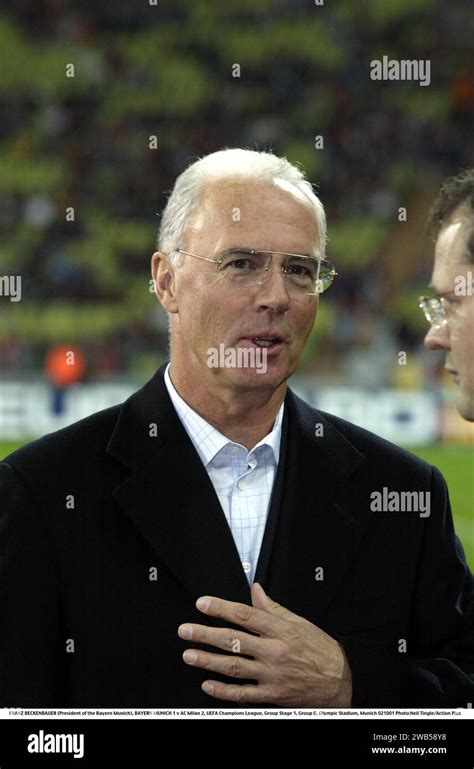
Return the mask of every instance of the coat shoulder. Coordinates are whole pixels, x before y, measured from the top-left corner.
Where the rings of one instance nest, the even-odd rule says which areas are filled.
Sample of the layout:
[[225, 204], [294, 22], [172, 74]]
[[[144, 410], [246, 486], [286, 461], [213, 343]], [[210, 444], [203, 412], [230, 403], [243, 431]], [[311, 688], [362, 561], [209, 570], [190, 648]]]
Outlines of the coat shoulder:
[[296, 407], [306, 422], [323, 423], [325, 434], [332, 439], [331, 445], [335, 446], [342, 441], [347, 442], [364, 456], [365, 460], [371, 465], [381, 469], [384, 468], [388, 471], [394, 468], [399, 473], [409, 472], [422, 477], [431, 476], [433, 469], [432, 465], [409, 451], [370, 431], [335, 415], [314, 408], [293, 393]]

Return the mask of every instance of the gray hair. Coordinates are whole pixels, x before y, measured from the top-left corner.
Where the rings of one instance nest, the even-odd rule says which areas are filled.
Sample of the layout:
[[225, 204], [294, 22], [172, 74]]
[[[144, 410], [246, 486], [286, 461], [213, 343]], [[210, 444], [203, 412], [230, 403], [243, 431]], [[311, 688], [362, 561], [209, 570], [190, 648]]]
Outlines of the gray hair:
[[162, 215], [157, 241], [157, 249], [167, 254], [175, 264], [179, 264], [179, 255], [171, 255], [180, 246], [187, 227], [196, 208], [200, 194], [207, 183], [220, 178], [230, 177], [277, 184], [292, 194], [307, 201], [314, 211], [318, 234], [318, 241], [315, 245], [318, 254], [324, 257], [326, 240], [326, 218], [323, 205], [315, 193], [312, 184], [307, 181], [303, 172], [285, 158], [276, 156], [271, 153], [246, 149], [235, 148], [217, 151], [195, 161], [178, 176]]

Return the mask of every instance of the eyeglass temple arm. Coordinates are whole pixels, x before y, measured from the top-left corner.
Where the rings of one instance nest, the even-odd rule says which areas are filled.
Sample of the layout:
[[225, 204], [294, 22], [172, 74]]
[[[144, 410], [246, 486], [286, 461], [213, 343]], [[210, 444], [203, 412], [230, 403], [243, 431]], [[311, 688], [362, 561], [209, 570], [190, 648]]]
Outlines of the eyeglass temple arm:
[[205, 257], [189, 252], [185, 251], [182, 249], [178, 248], [177, 250], [176, 248], [177, 253], [188, 255], [197, 258], [210, 262], [220, 264], [222, 263], [222, 260], [218, 259], [213, 259]]

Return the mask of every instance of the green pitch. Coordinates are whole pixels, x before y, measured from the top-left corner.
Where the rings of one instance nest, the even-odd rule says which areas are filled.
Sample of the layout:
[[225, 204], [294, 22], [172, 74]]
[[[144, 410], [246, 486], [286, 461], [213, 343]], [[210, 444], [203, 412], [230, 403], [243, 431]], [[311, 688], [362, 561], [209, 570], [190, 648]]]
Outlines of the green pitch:
[[474, 447], [466, 445], [450, 445], [436, 444], [436, 445], [412, 448], [408, 449], [437, 467], [442, 473], [447, 481], [452, 509], [457, 533], [463, 544], [470, 567], [474, 571]]
[[[463, 544], [469, 564], [474, 569], [474, 447], [462, 445], [437, 445], [411, 448], [409, 450], [439, 468], [448, 483], [452, 508], [457, 532]], [[0, 441], [0, 457], [1, 459], [24, 442], [10, 442]]]

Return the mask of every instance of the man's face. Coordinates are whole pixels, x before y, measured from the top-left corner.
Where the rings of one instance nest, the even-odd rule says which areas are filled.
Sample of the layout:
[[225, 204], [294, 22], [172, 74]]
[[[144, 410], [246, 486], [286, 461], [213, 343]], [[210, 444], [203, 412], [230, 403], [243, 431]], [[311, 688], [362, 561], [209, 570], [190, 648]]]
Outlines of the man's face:
[[[274, 254], [273, 269], [264, 274], [264, 282], [243, 289], [233, 284], [214, 264], [184, 255], [182, 264], [174, 270], [175, 323], [173, 333], [173, 351], [189, 369], [190, 375], [197, 374], [207, 381], [225, 388], [252, 390], [256, 388], [275, 389], [290, 377], [296, 368], [316, 316], [318, 299], [304, 292], [297, 299], [287, 284], [286, 278], [277, 266], [283, 263], [284, 256]], [[227, 248], [240, 248], [313, 255], [317, 234], [315, 217], [309, 206], [278, 186], [239, 180], [226, 179], [213, 182], [206, 187], [181, 247], [189, 252], [210, 258], [218, 258]], [[258, 350], [255, 360], [266, 360], [266, 372], [255, 367], [210, 367], [208, 350], [219, 349], [221, 344], [225, 350], [243, 348]], [[281, 341], [265, 349], [251, 340], [264, 337], [278, 337]]]
[[446, 353], [446, 369], [452, 373], [459, 390], [457, 401], [457, 407], [460, 414], [465, 420], [474, 421], [474, 308], [473, 283], [474, 265], [468, 261], [467, 243], [472, 231], [472, 214], [462, 206], [454, 211], [441, 230], [435, 246], [435, 258], [431, 284], [437, 294], [445, 297], [445, 305], [448, 316], [448, 323], [437, 329], [432, 328], [426, 335], [425, 346], [431, 349], [443, 349]]

